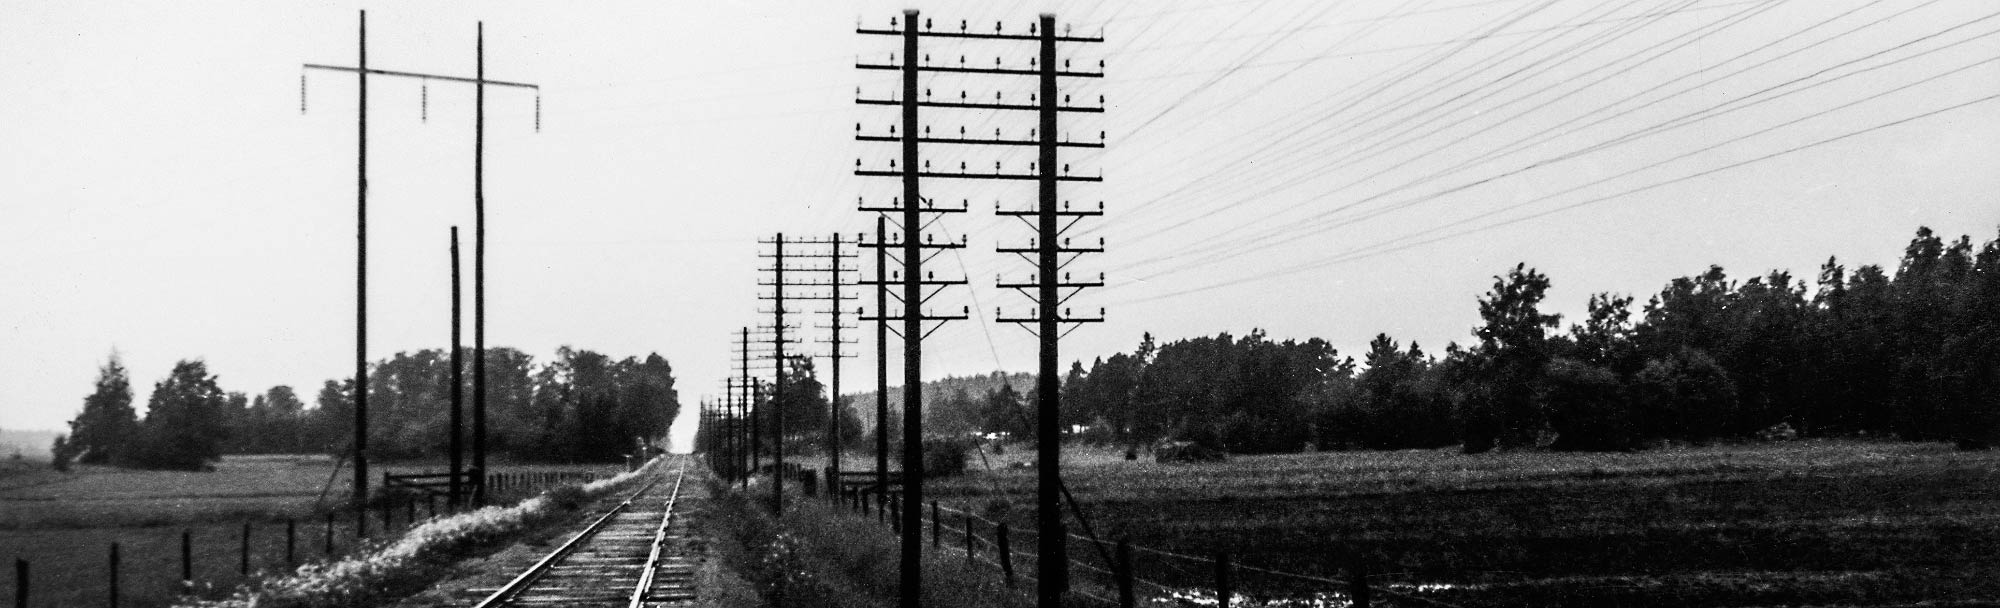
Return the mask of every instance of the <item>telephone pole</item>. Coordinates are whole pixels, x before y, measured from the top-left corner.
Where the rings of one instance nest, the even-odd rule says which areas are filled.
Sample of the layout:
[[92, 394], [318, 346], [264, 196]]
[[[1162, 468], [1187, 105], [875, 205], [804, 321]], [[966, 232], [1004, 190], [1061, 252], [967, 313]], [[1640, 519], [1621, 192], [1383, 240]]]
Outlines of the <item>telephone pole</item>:
[[749, 411], [748, 415], [751, 429], [750, 433], [752, 446], [751, 459], [752, 476], [761, 468], [760, 457], [760, 445], [762, 441], [762, 431], [758, 413], [763, 401], [762, 392], [763, 384], [761, 379], [753, 379], [751, 385]]
[[[887, 313], [886, 303], [890, 292], [887, 277], [887, 257], [888, 247], [879, 245], [875, 248], [876, 268], [875, 278], [877, 311], [875, 318], [877, 346], [876, 437], [876, 490], [885, 494], [888, 490], [888, 416], [886, 395], [888, 388], [888, 338], [890, 317]], [[886, 214], [877, 213], [875, 243], [886, 243]]]
[[[928, 19], [920, 29], [916, 10], [905, 11], [901, 28], [858, 30], [863, 34], [903, 37], [900, 64], [893, 55], [886, 64], [857, 63], [859, 70], [898, 70], [904, 75], [900, 97], [857, 98], [859, 105], [894, 105], [903, 109], [903, 129], [899, 135], [893, 128], [885, 135], [856, 135], [858, 140], [902, 143], [904, 160], [900, 171], [891, 163], [887, 171], [856, 171], [860, 175], [901, 176], [905, 184], [905, 229], [917, 222], [918, 178], [1037, 181], [1039, 188], [1039, 208], [1028, 212], [998, 212], [1002, 216], [1036, 217], [1040, 247], [998, 249], [1002, 253], [1037, 254], [1037, 315], [1030, 319], [1000, 318], [1006, 322], [1035, 322], [1041, 342], [1037, 424], [1038, 462], [1037, 518], [1039, 537], [1037, 604], [1044, 607], [1059, 606], [1068, 587], [1064, 528], [1061, 516], [1058, 349], [1060, 324], [1101, 321], [1057, 314], [1065, 298], [1059, 291], [1103, 284], [1058, 281], [1063, 256], [1103, 250], [1069, 247], [1060, 235], [1067, 227], [1059, 219], [1100, 213], [1058, 211], [1057, 183], [1063, 181], [1098, 182], [1102, 177], [1071, 176], [1057, 153], [1064, 147], [1103, 148], [1102, 133], [1098, 142], [1073, 142], [1059, 136], [1058, 114], [1068, 112], [1103, 113], [1103, 99], [1095, 106], [1070, 105], [1070, 95], [1061, 95], [1058, 78], [1101, 78], [1103, 71], [1075, 71], [1056, 56], [1057, 43], [1098, 43], [1103, 38], [1057, 35], [1053, 15], [1044, 13], [1024, 34], [1008, 33], [997, 23], [992, 33], [973, 32], [964, 20], [956, 32], [933, 30]], [[918, 108], [1036, 112], [1040, 120], [1028, 139], [1007, 139], [997, 129], [992, 139], [969, 137], [962, 126], [957, 137], [932, 135], [927, 126], [919, 133]], [[1029, 104], [1006, 103], [997, 92], [993, 102], [974, 102], [963, 91], [957, 100], [933, 101], [929, 90], [918, 90], [918, 73], [929, 72], [1039, 77], [1038, 93], [1029, 95]], [[932, 64], [918, 46], [923, 37], [1038, 42], [1041, 54], [1026, 66], [1008, 67], [996, 58], [992, 68], [967, 66], [964, 56], [956, 66]], [[963, 162], [957, 171], [933, 170], [927, 162], [919, 165], [919, 142], [963, 146], [1034, 146], [1040, 155], [1027, 172], [1007, 173], [997, 161], [993, 173], [972, 172]], [[905, 538], [904, 608], [916, 607], [913, 567], [917, 549]], [[906, 304], [917, 299], [917, 291], [906, 288]], [[906, 258], [916, 258], [916, 249], [905, 247]], [[1000, 287], [1028, 287], [1002, 281]], [[917, 524], [906, 512], [906, 527]], [[918, 269], [905, 260], [912, 275]], [[906, 449], [906, 470], [912, 452]]]
[[740, 381], [737, 385], [743, 398], [743, 415], [747, 424], [744, 439], [748, 468], [742, 474], [746, 488], [748, 479], [756, 474], [759, 467], [760, 435], [757, 413], [758, 400], [754, 390], [756, 385], [752, 379], [750, 327], [742, 327], [737, 345], [738, 349]]
[[728, 389], [732, 393], [725, 398], [723, 406], [728, 436], [727, 442], [728, 460], [725, 482], [733, 482], [739, 478], [744, 467], [743, 462], [744, 441], [741, 436], [743, 430], [739, 412], [739, 404], [734, 393], [733, 381]]
[[[358, 237], [357, 278], [357, 339], [355, 475], [355, 501], [365, 504], [367, 496], [366, 429], [366, 174], [367, 82], [370, 75], [416, 79], [424, 83], [424, 118], [427, 122], [427, 86], [432, 81], [472, 84], [475, 90], [474, 186], [475, 220], [474, 350], [473, 471], [473, 500], [484, 505], [486, 488], [483, 482], [485, 467], [485, 430], [484, 273], [485, 239], [483, 168], [484, 103], [486, 85], [535, 90], [535, 129], [540, 130], [540, 87], [536, 84], [485, 79], [484, 75], [483, 22], [477, 24], [475, 77], [468, 77], [368, 68], [366, 61], [365, 10], [360, 12], [360, 51], [357, 66], [340, 66], [306, 63], [302, 69], [355, 73], [359, 83]], [[305, 76], [301, 75], [301, 113], [305, 111]], [[365, 523], [365, 515], [356, 520]]]
[[[830, 324], [824, 327], [830, 330], [832, 336], [824, 342], [829, 346], [828, 356], [831, 365], [826, 443], [831, 477], [828, 481], [837, 483], [841, 476], [845, 439], [842, 435], [841, 423], [847, 411], [841, 400], [842, 359], [855, 357], [853, 353], [843, 353], [843, 346], [858, 342], [842, 339], [842, 330], [855, 328], [844, 323], [842, 303], [845, 298], [842, 287], [849, 284], [846, 275], [859, 269], [843, 265], [843, 261], [855, 255], [842, 250], [843, 241], [840, 234], [836, 233], [829, 240], [827, 295]], [[829, 497], [837, 500], [837, 491]]]
[[773, 316], [771, 347], [774, 366], [774, 385], [772, 397], [773, 432], [775, 440], [772, 506], [774, 513], [782, 514], [784, 485], [783, 462], [783, 449], [786, 436], [783, 417], [787, 360], [785, 356], [785, 302], [787, 289], [784, 245], [786, 241], [782, 233], [777, 233], [774, 239], [762, 242], [772, 246], [774, 254], [758, 256], [773, 259], [772, 267], [764, 270], [773, 273], [774, 278], [768, 283], [760, 281], [760, 285], [772, 287], [772, 295], [758, 298], [773, 301], [773, 307], [770, 312]]
[[[787, 371], [791, 361], [786, 352], [786, 345], [798, 341], [786, 338], [787, 323], [784, 316], [791, 311], [786, 307], [787, 300], [827, 300], [833, 303], [836, 341], [839, 330], [840, 273], [853, 270], [841, 263], [848, 254], [841, 253], [839, 235], [829, 239], [786, 237], [780, 232], [771, 239], [760, 242], [771, 247], [771, 253], [758, 255], [771, 261], [771, 266], [761, 270], [772, 274], [771, 280], [759, 282], [760, 287], [770, 287], [769, 295], [759, 295], [760, 299], [772, 301], [772, 359], [775, 365], [774, 416], [779, 446], [777, 456], [778, 466], [783, 467], [784, 403], [795, 391], [787, 388]], [[836, 429], [827, 435], [829, 456], [837, 464], [838, 459]], [[782, 506], [783, 483], [781, 474], [774, 484], [774, 505]], [[835, 402], [838, 396], [838, 343], [834, 344]], [[810, 278], [818, 273], [832, 273], [832, 279], [822, 280]], [[813, 289], [813, 292], [794, 292], [795, 289]], [[837, 419], [830, 418], [829, 425], [837, 425]], [[786, 245], [794, 246], [788, 253]], [[820, 251], [823, 246], [831, 250]]]
[[450, 432], [449, 445], [450, 452], [449, 503], [455, 507], [462, 506], [464, 501], [462, 474], [464, 470], [462, 437], [463, 433], [463, 370], [461, 338], [461, 298], [460, 257], [457, 225], [450, 229], [451, 285], [451, 390]]

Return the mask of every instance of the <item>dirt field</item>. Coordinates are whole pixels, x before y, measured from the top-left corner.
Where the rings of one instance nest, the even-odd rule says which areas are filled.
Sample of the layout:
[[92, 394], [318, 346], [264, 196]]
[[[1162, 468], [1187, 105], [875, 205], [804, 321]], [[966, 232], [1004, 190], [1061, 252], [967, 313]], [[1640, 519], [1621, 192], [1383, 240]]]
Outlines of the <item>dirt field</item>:
[[[1627, 454], [1509, 453], [1468, 456], [1449, 450], [1238, 456], [1225, 463], [1171, 464], [1124, 460], [1117, 451], [1082, 449], [1066, 453], [1064, 477], [1102, 538], [1126, 536], [1139, 545], [1203, 558], [1227, 551], [1236, 563], [1338, 579], [1352, 558], [1365, 558], [1379, 587], [1463, 606], [1887, 606], [1934, 600], [2000, 606], [2000, 482], [2000, 452], [1955, 452], [1948, 445], [1849, 441], [1812, 441], [1671, 449]], [[971, 474], [935, 482], [928, 493], [942, 502], [1010, 521], [1024, 546], [1033, 542], [1031, 450], [1018, 448], [971, 459]], [[1339, 586], [1238, 569], [1236, 585], [1241, 592], [1310, 605], [1313, 594], [1343, 589]], [[1212, 563], [1139, 552], [1140, 575], [1172, 586], [1209, 587]], [[1090, 566], [1103, 567], [1095, 547], [1076, 541], [1070, 555]]]
[[[180, 594], [180, 534], [191, 533], [197, 589], [218, 594], [240, 581], [242, 525], [251, 523], [251, 571], [286, 568], [286, 520], [296, 520], [294, 559], [300, 562], [325, 556], [327, 529], [321, 507], [344, 500], [352, 479], [344, 469], [337, 474], [329, 457], [227, 457], [211, 473], [161, 472], [82, 467], [71, 473], [57, 473], [43, 464], [0, 467], [0, 558], [30, 561], [32, 602], [39, 606], [103, 605], [109, 593], [109, 554], [111, 542], [120, 543], [121, 606], [164, 606]], [[609, 475], [623, 470], [618, 465], [500, 465], [495, 471], [593, 471]], [[332, 527], [335, 554], [356, 548], [353, 517], [342, 515]], [[405, 473], [443, 468], [429, 463], [405, 463], [376, 468]], [[12, 600], [15, 584], [12, 573], [0, 578], [0, 596]], [[391, 516], [396, 528], [407, 527], [408, 510], [395, 510]], [[370, 517], [372, 536], [381, 537], [382, 520]], [[324, 503], [319, 498], [330, 477], [334, 480]], [[421, 503], [416, 510], [420, 518], [429, 514]]]

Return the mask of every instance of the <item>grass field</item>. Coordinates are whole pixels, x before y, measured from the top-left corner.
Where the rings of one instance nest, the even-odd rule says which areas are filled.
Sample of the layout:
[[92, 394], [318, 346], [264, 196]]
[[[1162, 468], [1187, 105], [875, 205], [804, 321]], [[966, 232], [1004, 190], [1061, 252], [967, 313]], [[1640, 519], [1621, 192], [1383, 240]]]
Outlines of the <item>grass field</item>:
[[[100, 467], [80, 467], [73, 473], [57, 473], [44, 464], [0, 465], [0, 558], [30, 561], [32, 602], [38, 606], [104, 605], [108, 597], [109, 546], [120, 542], [121, 605], [141, 608], [166, 605], [180, 594], [180, 535], [185, 530], [192, 534], [196, 586], [218, 594], [239, 582], [242, 524], [251, 523], [252, 571], [285, 569], [285, 520], [297, 519], [296, 560], [324, 558], [326, 527], [320, 508], [345, 499], [352, 476], [335, 470], [333, 460], [322, 457], [227, 457], [211, 472], [132, 471]], [[606, 476], [624, 470], [618, 465], [500, 465], [495, 472], [554, 471], [594, 471]], [[333, 530], [336, 555], [356, 548], [353, 517], [339, 516]], [[433, 463], [406, 463], [377, 468], [399, 473], [442, 469]], [[0, 598], [12, 599], [16, 583], [11, 573], [0, 577]], [[407, 509], [391, 514], [397, 528], [407, 526]], [[371, 516], [371, 536], [381, 537], [381, 519]], [[331, 476], [333, 483], [323, 506], [319, 495]], [[428, 515], [427, 508], [419, 506], [418, 516]]]
[[[2000, 606], [2000, 452], [1956, 452], [1941, 444], [1808, 441], [1669, 449], [1626, 454], [1518, 452], [1467, 456], [1451, 450], [1317, 453], [1236, 457], [1225, 463], [1173, 464], [1123, 460], [1118, 452], [1074, 448], [1066, 454], [1064, 477], [1101, 537], [1128, 536], [1136, 545], [1203, 557], [1226, 551], [1239, 564], [1338, 579], [1352, 558], [1366, 558], [1378, 587], [1462, 606], [1888, 606], [1936, 600]], [[1025, 545], [1033, 542], [1031, 449], [1011, 449], [1004, 455], [975, 456], [967, 476], [933, 481], [930, 497], [1010, 522]], [[1211, 563], [1140, 552], [1136, 563], [1141, 575], [1174, 586], [1207, 587], [1213, 579]], [[1239, 569], [1236, 586], [1245, 593], [1301, 600], [1342, 587]], [[1079, 541], [1071, 546], [1072, 558], [1103, 568], [1095, 548]]]

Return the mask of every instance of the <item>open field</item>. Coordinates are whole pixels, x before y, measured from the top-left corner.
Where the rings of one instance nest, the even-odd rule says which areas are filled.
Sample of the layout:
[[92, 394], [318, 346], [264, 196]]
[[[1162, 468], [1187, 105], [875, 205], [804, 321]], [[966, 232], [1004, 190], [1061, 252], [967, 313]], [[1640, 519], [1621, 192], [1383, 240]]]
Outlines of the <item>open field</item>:
[[[61, 527], [146, 526], [222, 519], [304, 517], [342, 501], [352, 485], [351, 468], [334, 469], [335, 460], [322, 456], [227, 456], [211, 472], [144, 471], [80, 465], [71, 473], [58, 473], [43, 464], [0, 465], [0, 530]], [[612, 464], [564, 465], [498, 463], [493, 468], [496, 473], [575, 471], [620, 472], [623, 466]], [[381, 473], [442, 472], [443, 463], [375, 463], [370, 472], [379, 481]]]
[[[1380, 585], [1463, 606], [1578, 605], [1626, 606], [1897, 605], [1929, 600], [2000, 604], [2000, 452], [1956, 452], [1941, 444], [1811, 441], [1672, 449], [1624, 454], [1518, 452], [1467, 456], [1451, 450], [1317, 453], [1236, 457], [1225, 463], [1173, 464], [1123, 460], [1117, 452], [1079, 449], [1065, 459], [1065, 478], [1102, 538], [1128, 536], [1138, 545], [1200, 557], [1228, 551], [1239, 564], [1337, 578], [1351, 556], [1366, 556]], [[990, 471], [975, 454], [969, 475], [933, 482], [930, 497], [1011, 522], [1023, 541], [1032, 542], [1033, 469], [1022, 466], [1033, 454], [1026, 448], [987, 455]], [[1137, 560], [1141, 575], [1170, 584], [1208, 586], [1212, 565], [1142, 552]], [[1239, 589], [1295, 598], [1340, 587], [1244, 571], [1238, 573]], [[1071, 556], [1102, 568], [1095, 548], [1073, 542]]]
[[[179, 594], [181, 531], [191, 532], [197, 585], [222, 591], [239, 581], [242, 524], [252, 523], [251, 571], [285, 568], [285, 520], [298, 520], [296, 557], [300, 562], [325, 556], [326, 529], [318, 498], [330, 475], [335, 482], [325, 501], [328, 507], [344, 499], [352, 478], [346, 471], [334, 475], [333, 460], [322, 457], [227, 457], [211, 472], [132, 471], [101, 467], [79, 467], [74, 473], [58, 473], [41, 464], [0, 468], [0, 558], [30, 560], [34, 606], [103, 605], [107, 595], [109, 544], [121, 543], [121, 606], [164, 606]], [[594, 471], [607, 476], [623, 470], [621, 465], [502, 465], [495, 472], [552, 471]], [[333, 526], [334, 554], [343, 554], [356, 548], [353, 517], [343, 514]], [[394, 472], [441, 470], [439, 466], [417, 463], [382, 466]], [[14, 580], [11, 574], [0, 578], [0, 597], [13, 597]], [[407, 510], [397, 509], [392, 516], [398, 530], [407, 525]], [[380, 537], [381, 519], [371, 516], [370, 528]]]

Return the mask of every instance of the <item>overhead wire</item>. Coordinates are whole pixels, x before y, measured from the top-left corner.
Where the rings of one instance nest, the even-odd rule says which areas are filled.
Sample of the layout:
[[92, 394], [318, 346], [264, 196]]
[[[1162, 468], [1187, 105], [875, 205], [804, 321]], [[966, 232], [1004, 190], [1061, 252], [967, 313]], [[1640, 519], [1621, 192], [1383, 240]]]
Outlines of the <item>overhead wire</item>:
[[[1754, 16], [1764, 9], [1776, 5], [1767, 3], [1761, 7], [1754, 7], [1690, 31], [1693, 36], [1678, 44], [1604, 78], [1583, 82], [1560, 97], [1494, 121], [1483, 129], [1448, 139], [1424, 151], [1413, 154], [1399, 162], [1386, 163], [1384, 168], [1358, 178], [1348, 180], [1344, 186], [1317, 194], [1315, 198], [1329, 195], [1363, 183], [1401, 167], [1417, 159], [1430, 157], [1448, 147], [1459, 146], [1473, 137], [1501, 126], [1507, 125], [1547, 104], [1588, 90], [1619, 74], [1625, 73], [1643, 64], [1700, 41], [1721, 28], [1736, 24]], [[1301, 184], [1318, 175], [1318, 171], [1296, 171], [1300, 176], [1283, 180], [1243, 196], [1244, 199], [1257, 199]], [[1216, 206], [1202, 213], [1151, 233], [1158, 234], [1216, 215], [1229, 206]], [[1560, 86], [1572, 84], [1573, 78], [1537, 90], [1495, 107], [1505, 107]], [[1267, 220], [1264, 218], [1255, 218], [1219, 232], [1217, 238], [1226, 237]], [[1622, 56], [1600, 65], [1598, 69], [1609, 66], [1675, 40], [1671, 38], [1634, 53]], [[1435, 134], [1446, 128], [1465, 122], [1461, 120], [1434, 128], [1423, 136]], [[1423, 135], [1391, 146], [1387, 149], [1394, 150], [1419, 140]], [[1719, 26], [1712, 29], [1707, 26]]]
[[[1283, 133], [1274, 141], [1260, 147], [1269, 148], [1305, 135], [1313, 128], [1352, 108], [1366, 100], [1406, 81], [1461, 52], [1480, 41], [1552, 4], [1554, 0], [1544, 1], [1494, 18], [1475, 27], [1480, 34], [1467, 38], [1467, 42], [1409, 58], [1393, 67], [1375, 74], [1358, 84], [1353, 91], [1330, 104], [1332, 109], [1323, 111], [1319, 117], [1303, 126], [1289, 125], [1283, 120], [1273, 120], [1267, 123], [1267, 127]], [[1134, 202], [1130, 213], [1144, 215], [1162, 199], [1156, 197], [1147, 201]], [[1189, 182], [1211, 179], [1226, 173], [1229, 168], [1226, 164], [1216, 164], [1211, 170]], [[1197, 151], [1169, 165], [1176, 165], [1201, 154]]]
[[[1308, 124], [1307, 129], [1299, 129], [1295, 134], [1311, 133], [1313, 137], [1299, 138], [1301, 143], [1288, 149], [1287, 153], [1296, 159], [1316, 161], [1328, 165], [1335, 165], [1338, 161], [1324, 161], [1311, 154], [1304, 153], [1307, 145], [1313, 149], [1326, 148], [1349, 140], [1333, 139], [1347, 131], [1388, 115], [1387, 113], [1403, 107], [1422, 97], [1410, 97], [1416, 94], [1428, 94], [1435, 91], [1443, 91], [1469, 77], [1483, 66], [1497, 66], [1511, 58], [1521, 56], [1539, 46], [1558, 38], [1545, 38], [1538, 42], [1525, 40], [1501, 51], [1494, 58], [1483, 63], [1474, 63], [1425, 86], [1415, 88], [1401, 97], [1378, 104], [1376, 110], [1345, 122], [1345, 129], [1337, 124], [1331, 130], [1307, 131], [1329, 122], [1333, 115], [1326, 115]], [[1281, 163], [1277, 166], [1267, 165], [1261, 168], [1261, 174], [1268, 175], [1284, 170], [1282, 166], [1295, 166], [1296, 163]], [[1589, 37], [1586, 41], [1602, 39], [1621, 30], [1614, 29]], [[1414, 122], [1420, 112], [1404, 118], [1401, 122]], [[1305, 179], [1313, 177], [1317, 172], [1301, 172]], [[1653, 17], [1657, 19], [1677, 9], [1670, 9]], [[1174, 226], [1185, 225], [1186, 219]], [[1588, 15], [1581, 15], [1571, 19], [1584, 18]], [[1681, 4], [1681, 9], [1692, 2]], [[1485, 87], [1475, 87], [1473, 92]], [[1272, 143], [1273, 147], [1284, 141]], [[1151, 234], [1160, 234], [1156, 231]]]
[[[1295, 274], [1328, 266], [1371, 258], [1441, 241], [1486, 231], [1626, 196], [1656, 189], [1826, 145], [1858, 136], [1910, 123], [2000, 98], [2000, 94], [1994, 94], [1851, 132], [1686, 175], [1576, 202], [1557, 208], [1432, 238], [1389, 246], [1385, 243], [1352, 249], [1345, 254], [1229, 280], [1163, 294], [1117, 301], [1121, 304], [1137, 303], [1203, 292], [1230, 286]], [[1425, 230], [1428, 234], [1448, 226]]]
[[[1659, 132], [1687, 126], [1706, 114], [1711, 114], [1733, 103], [1802, 81], [1806, 78], [1795, 78], [1785, 82], [1725, 101], [1691, 113], [1557, 156], [1546, 158], [1512, 170], [1393, 204], [1392, 208], [1402, 208], [1464, 190], [1540, 167], [1611, 148]], [[1274, 231], [1246, 236], [1233, 242], [1237, 244], [1255, 242], [1259, 248], [1268, 248], [1291, 242], [1320, 230], [1334, 225], [1335, 213], [1382, 198], [1385, 194], [1403, 190], [1429, 179], [1448, 174], [1444, 171], [1438, 171], [1429, 176], [1408, 182], [1386, 191], [1315, 213], [1310, 223], [1294, 223]], [[1855, 59], [1833, 66], [1838, 67], [1874, 57], [1957, 29], [2000, 14], [1996, 14], [1962, 24]], [[1208, 246], [1207, 253], [1232, 243], [1217, 243]], [[1221, 260], [1213, 256], [1197, 264], [1206, 264]], [[1862, 28], [1856, 28], [1838, 35], [1848, 35]], [[1827, 70], [1821, 70], [1812, 76], [1823, 74]], [[1241, 253], [1223, 254], [1232, 257]], [[1882, 22], [1878, 20], [1870, 24]]]

